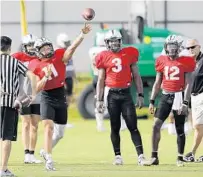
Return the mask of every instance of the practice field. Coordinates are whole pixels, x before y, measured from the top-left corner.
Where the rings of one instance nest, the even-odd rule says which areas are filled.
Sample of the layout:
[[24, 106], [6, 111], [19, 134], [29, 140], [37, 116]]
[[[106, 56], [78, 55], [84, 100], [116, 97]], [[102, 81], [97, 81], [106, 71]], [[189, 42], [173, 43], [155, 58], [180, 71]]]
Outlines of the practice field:
[[[195, 177], [201, 177], [203, 174], [203, 163], [189, 163], [184, 167], [177, 167], [175, 163], [176, 161], [176, 137], [168, 134], [165, 130], [162, 133], [162, 140], [160, 144], [160, 166], [142, 167], [137, 165], [137, 159], [135, 151], [130, 139], [128, 131], [121, 132], [122, 140], [121, 142], [122, 146], [122, 151], [124, 162], [124, 166], [113, 166], [112, 163], [114, 157], [109, 136], [109, 128], [108, 128], [107, 132], [102, 133], [98, 133], [95, 128], [95, 121], [85, 121], [81, 119], [70, 122], [74, 124], [74, 128], [67, 129], [64, 139], [57, 145], [53, 152], [53, 157], [56, 162], [57, 172], [46, 172], [44, 168], [44, 164], [40, 165], [23, 165], [23, 149], [20, 135], [21, 131], [19, 128], [19, 136], [18, 142], [14, 144], [10, 162], [10, 168], [18, 177], [71, 177], [136, 177], [134, 176], [145, 177], [149, 176], [154, 177]], [[140, 129], [143, 138], [145, 153], [148, 158], [150, 156], [151, 144], [151, 128], [152, 120], [143, 120], [139, 121]], [[36, 154], [38, 158], [40, 158], [38, 154], [42, 142], [43, 130], [40, 125], [39, 137]], [[186, 150], [189, 150], [192, 141], [192, 137], [190, 134], [187, 138]], [[106, 127], [110, 126], [108, 120], [105, 123]], [[197, 155], [201, 155], [199, 151]]]
[[[93, 120], [85, 120], [81, 118], [76, 108], [74, 103], [70, 108], [70, 117], [69, 122], [74, 125], [74, 128], [68, 129], [66, 131], [65, 136], [56, 147], [53, 151], [53, 158], [56, 163], [57, 172], [49, 172], [45, 171], [44, 164], [37, 165], [27, 164], [23, 164], [24, 156], [21, 138], [21, 122], [19, 122], [19, 130], [18, 141], [13, 144], [13, 148], [9, 165], [10, 169], [19, 177], [203, 177], [203, 163], [189, 163], [184, 166], [186, 167], [177, 167], [176, 164], [177, 149], [176, 142], [176, 136], [168, 134], [166, 130], [162, 130], [162, 137], [159, 150], [160, 154], [160, 166], [143, 167], [137, 165], [137, 157], [135, 149], [131, 141], [129, 133], [127, 130], [121, 132], [121, 139], [122, 155], [124, 162], [124, 166], [113, 166], [112, 164], [114, 157], [110, 137], [109, 120], [104, 121], [107, 128], [107, 132], [100, 133], [96, 131], [96, 122]], [[139, 120], [140, 131], [143, 139], [144, 148], [146, 157], [149, 158], [151, 154], [151, 143], [152, 119], [147, 120]], [[39, 151], [43, 144], [43, 129], [40, 122], [39, 131], [39, 137], [35, 154], [39, 159]], [[191, 148], [192, 140], [192, 133], [187, 138], [185, 153]], [[77, 86], [76, 93], [79, 93], [80, 91], [87, 83], [81, 83]], [[197, 156], [203, 155], [202, 146], [198, 151]], [[143, 114], [143, 112], [147, 112], [147, 109], [143, 109], [142, 111], [138, 111], [138, 114]]]

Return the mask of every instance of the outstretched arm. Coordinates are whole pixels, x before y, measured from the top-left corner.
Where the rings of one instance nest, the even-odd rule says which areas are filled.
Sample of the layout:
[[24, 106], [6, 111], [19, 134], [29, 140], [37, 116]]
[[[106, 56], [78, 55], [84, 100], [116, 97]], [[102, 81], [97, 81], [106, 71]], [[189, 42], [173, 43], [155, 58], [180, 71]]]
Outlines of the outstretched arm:
[[85, 25], [82, 29], [80, 34], [79, 35], [73, 42], [66, 50], [63, 57], [63, 61], [66, 65], [68, 62], [72, 57], [72, 56], [77, 48], [82, 42], [84, 38], [84, 35], [90, 32], [91, 31], [91, 27], [90, 25], [85, 23]]

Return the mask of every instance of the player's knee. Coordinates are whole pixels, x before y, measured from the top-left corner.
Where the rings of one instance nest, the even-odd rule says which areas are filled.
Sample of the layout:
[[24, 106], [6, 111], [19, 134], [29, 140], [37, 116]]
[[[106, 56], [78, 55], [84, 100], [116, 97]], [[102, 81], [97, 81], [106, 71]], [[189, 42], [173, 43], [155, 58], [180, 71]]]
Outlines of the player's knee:
[[30, 129], [30, 122], [26, 121], [27, 122], [23, 122], [23, 127], [24, 131], [29, 131]]
[[162, 127], [163, 121], [162, 121], [159, 119], [157, 119], [154, 124], [153, 127], [153, 131], [160, 131], [161, 127]]
[[184, 129], [184, 124], [182, 125], [183, 124], [179, 125], [176, 125], [176, 131], [178, 136], [181, 136], [185, 134]]
[[30, 131], [34, 133], [36, 133], [38, 129], [38, 125], [31, 125], [30, 127]]
[[111, 133], [115, 134], [119, 134], [120, 130], [120, 126], [112, 126], [111, 129]]

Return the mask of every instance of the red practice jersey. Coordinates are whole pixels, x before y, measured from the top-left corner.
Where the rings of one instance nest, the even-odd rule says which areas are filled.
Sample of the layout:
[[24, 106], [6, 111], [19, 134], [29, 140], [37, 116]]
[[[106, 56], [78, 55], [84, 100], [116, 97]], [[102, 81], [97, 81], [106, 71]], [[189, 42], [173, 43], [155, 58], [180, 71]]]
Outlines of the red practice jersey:
[[28, 55], [27, 54], [22, 52], [17, 52], [19, 53], [14, 53], [12, 56], [23, 63], [27, 68], [30, 62], [31, 61], [33, 61], [31, 60], [38, 58], [36, 56], [32, 56]]
[[42, 89], [45, 90], [49, 90], [57, 88], [62, 87], [64, 86], [65, 78], [65, 68], [66, 66], [62, 60], [65, 52], [65, 49], [57, 49], [54, 53], [53, 57], [52, 57], [48, 60], [32, 60], [32, 61], [28, 67], [29, 68], [35, 68], [33, 72], [40, 77], [41, 80], [45, 75], [46, 70], [48, 65], [51, 64], [52, 75], [50, 77], [46, 83], [44, 88]]
[[128, 47], [121, 49], [118, 53], [114, 53], [110, 51], [104, 51], [100, 53], [96, 56], [96, 66], [99, 70], [101, 68], [105, 69], [106, 73], [105, 85], [111, 88], [125, 88], [130, 86], [131, 84], [132, 79], [131, 70], [131, 66], [132, 64], [137, 62], [138, 61], [139, 53], [137, 49], [132, 47]]
[[172, 92], [176, 92], [183, 91], [185, 87], [185, 73], [193, 72], [195, 68], [195, 61], [193, 57], [188, 57], [184, 56], [178, 57], [178, 58], [174, 60], [169, 60], [171, 59], [167, 56], [161, 56], [157, 58], [155, 68], [157, 72], [163, 73], [162, 88], [163, 89], [166, 91]]

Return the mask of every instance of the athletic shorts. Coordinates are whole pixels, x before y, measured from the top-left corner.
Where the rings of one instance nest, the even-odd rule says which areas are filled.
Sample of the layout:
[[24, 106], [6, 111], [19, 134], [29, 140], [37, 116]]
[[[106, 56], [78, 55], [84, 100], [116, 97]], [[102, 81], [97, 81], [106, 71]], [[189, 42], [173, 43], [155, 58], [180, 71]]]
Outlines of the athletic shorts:
[[191, 95], [191, 102], [192, 110], [191, 108], [192, 112], [192, 118], [194, 127], [196, 125], [202, 125], [203, 123], [203, 93], [202, 93], [195, 95]]
[[67, 105], [65, 92], [64, 88], [60, 87], [62, 88], [53, 89], [48, 91], [42, 91], [41, 95], [40, 110], [41, 119], [44, 120], [52, 120], [55, 122], [53, 123], [62, 124], [66, 124], [67, 122], [68, 117], [67, 112]]
[[2, 106], [1, 109], [0, 126], [0, 139], [5, 140], [16, 141], [17, 139], [17, 135], [18, 119], [18, 113], [16, 109], [9, 107]]
[[36, 115], [40, 115], [40, 104], [33, 104], [28, 107], [23, 107], [21, 110], [20, 114], [23, 115], [34, 115], [32, 114]]

